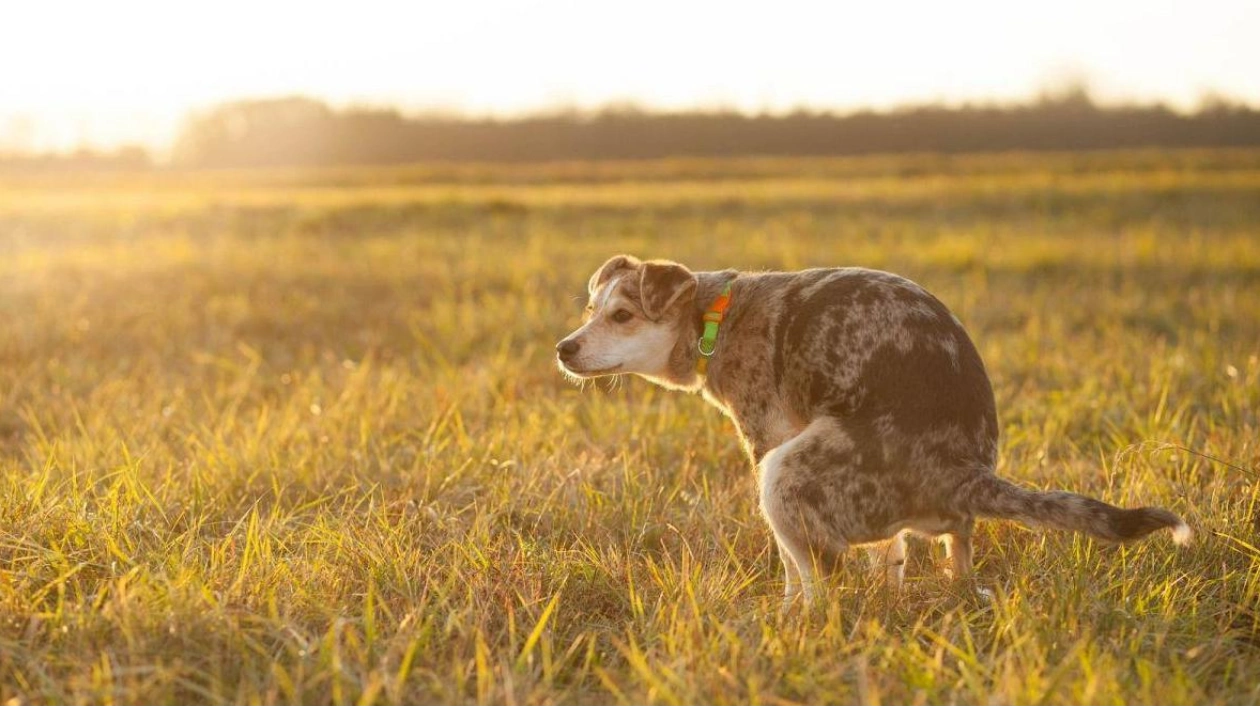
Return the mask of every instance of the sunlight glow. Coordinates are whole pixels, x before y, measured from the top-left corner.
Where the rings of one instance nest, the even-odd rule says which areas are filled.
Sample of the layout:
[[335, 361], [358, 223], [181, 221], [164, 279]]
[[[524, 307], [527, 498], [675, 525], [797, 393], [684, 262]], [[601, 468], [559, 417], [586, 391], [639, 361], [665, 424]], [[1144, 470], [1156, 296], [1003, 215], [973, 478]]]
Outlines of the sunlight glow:
[[622, 100], [663, 108], [728, 107], [749, 111], [824, 108], [890, 107], [912, 102], [1025, 99], [1064, 77], [1084, 76], [1102, 100], [1161, 100], [1186, 108], [1211, 92], [1260, 103], [1260, 3], [1232, 0], [1181, 3], [1144, 1], [1024, 3], [986, 0], [898, 3], [779, 2], [761, 3], [647, 1], [622, 5], [547, 0], [536, 2], [391, 3], [223, 2], [196, 5], [125, 0], [113, 3], [57, 2], [10, 4], [0, 8], [0, 150], [111, 146], [126, 142], [168, 146], [187, 111], [235, 98], [301, 94], [345, 104], [397, 105], [407, 110], [456, 110], [476, 114], [509, 114], [558, 106], [588, 108]]

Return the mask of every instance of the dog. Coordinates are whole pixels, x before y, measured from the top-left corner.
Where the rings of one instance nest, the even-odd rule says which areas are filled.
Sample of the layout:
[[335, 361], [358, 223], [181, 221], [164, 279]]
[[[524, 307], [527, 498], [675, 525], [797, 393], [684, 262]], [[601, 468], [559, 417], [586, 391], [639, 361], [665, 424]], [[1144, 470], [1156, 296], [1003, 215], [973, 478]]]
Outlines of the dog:
[[634, 373], [667, 388], [700, 393], [735, 423], [743, 446], [758, 473], [760, 508], [774, 535], [784, 571], [786, 605], [800, 595], [812, 602], [820, 581], [835, 570], [849, 547], [866, 545], [890, 582], [901, 586], [907, 532], [944, 539], [952, 576], [969, 579], [972, 571], [972, 534], [976, 517], [1001, 518], [1085, 533], [1106, 542], [1128, 542], [1169, 527], [1177, 544], [1188, 543], [1192, 531], [1177, 515], [1157, 507], [1125, 509], [1066, 491], [1041, 492], [1022, 488], [996, 476], [998, 429], [994, 395], [983, 362], [959, 320], [937, 298], [912, 281], [890, 273], [862, 268], [813, 269], [795, 272], [693, 272], [679, 263], [620, 255], [607, 260], [589, 279], [584, 324], [556, 345], [559, 369], [575, 379]]

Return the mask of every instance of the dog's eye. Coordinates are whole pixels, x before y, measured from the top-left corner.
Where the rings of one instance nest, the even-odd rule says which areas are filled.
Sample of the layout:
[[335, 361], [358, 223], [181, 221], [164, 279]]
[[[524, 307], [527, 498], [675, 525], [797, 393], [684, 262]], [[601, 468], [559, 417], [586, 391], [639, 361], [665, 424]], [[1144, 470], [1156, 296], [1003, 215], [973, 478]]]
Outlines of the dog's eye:
[[624, 309], [620, 309], [613, 313], [611, 317], [614, 322], [619, 323], [624, 323], [629, 321], [634, 317], [630, 311]]

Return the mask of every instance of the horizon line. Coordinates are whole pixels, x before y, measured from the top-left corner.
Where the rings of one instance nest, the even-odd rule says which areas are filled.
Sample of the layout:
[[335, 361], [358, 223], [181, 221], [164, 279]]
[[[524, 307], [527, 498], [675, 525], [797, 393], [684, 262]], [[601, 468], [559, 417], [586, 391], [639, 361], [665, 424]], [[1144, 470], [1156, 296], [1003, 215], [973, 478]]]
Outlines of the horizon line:
[[[511, 123], [553, 118], [593, 119], [621, 114], [648, 117], [686, 116], [725, 116], [749, 118], [782, 118], [803, 114], [837, 119], [867, 114], [888, 116], [927, 110], [963, 111], [968, 110], [1013, 110], [1076, 102], [1101, 110], [1165, 110], [1181, 116], [1192, 116], [1223, 108], [1260, 111], [1260, 103], [1239, 95], [1217, 90], [1204, 90], [1192, 105], [1158, 96], [1150, 99], [1101, 96], [1085, 81], [1043, 87], [1022, 97], [971, 97], [952, 100], [944, 97], [902, 101], [887, 105], [868, 103], [851, 105], [802, 102], [785, 108], [767, 105], [754, 109], [743, 108], [732, 102], [712, 101], [680, 106], [634, 98], [614, 99], [586, 106], [576, 101], [555, 101], [530, 107], [502, 109], [472, 109], [450, 104], [410, 104], [406, 101], [359, 99], [340, 100], [302, 91], [242, 95], [180, 109], [175, 128], [169, 136], [140, 140], [104, 140], [80, 139], [52, 149], [27, 148], [9, 143], [22, 141], [0, 131], [0, 156], [13, 157], [65, 156], [84, 152], [107, 154], [138, 148], [151, 156], [167, 155], [173, 150], [185, 126], [191, 121], [235, 105], [242, 105], [305, 101], [322, 106], [334, 114], [393, 113], [405, 120], [442, 120], [473, 123], [497, 122]], [[6, 117], [10, 132], [32, 131], [41, 122], [28, 111], [18, 111]]]

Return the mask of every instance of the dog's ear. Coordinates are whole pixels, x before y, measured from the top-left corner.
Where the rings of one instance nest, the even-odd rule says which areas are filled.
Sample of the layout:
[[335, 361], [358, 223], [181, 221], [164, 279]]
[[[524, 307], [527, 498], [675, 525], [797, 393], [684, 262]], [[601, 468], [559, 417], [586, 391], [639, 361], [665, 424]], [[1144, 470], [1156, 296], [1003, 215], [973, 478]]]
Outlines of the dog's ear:
[[645, 315], [652, 320], [657, 320], [676, 303], [689, 301], [694, 295], [697, 284], [695, 275], [688, 269], [680, 264], [669, 261], [649, 261], [642, 264], [640, 280], [640, 303]]
[[617, 255], [606, 261], [591, 277], [588, 284], [588, 293], [592, 295], [619, 270], [632, 270], [640, 265], [641, 261], [633, 256], [625, 255]]

